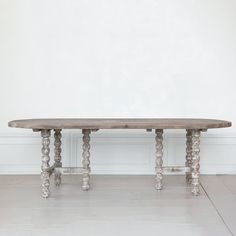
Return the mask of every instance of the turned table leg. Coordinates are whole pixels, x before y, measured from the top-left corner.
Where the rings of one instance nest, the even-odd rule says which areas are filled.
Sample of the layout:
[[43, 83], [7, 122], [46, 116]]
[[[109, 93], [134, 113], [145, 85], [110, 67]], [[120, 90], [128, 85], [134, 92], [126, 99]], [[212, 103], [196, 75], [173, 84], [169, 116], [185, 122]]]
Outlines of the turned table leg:
[[83, 129], [82, 131], [83, 135], [83, 144], [82, 149], [83, 147], [82, 159], [82, 163], [83, 167], [82, 172], [82, 190], [89, 190], [90, 186], [89, 184], [90, 178], [90, 135], [91, 131], [87, 129]]
[[200, 166], [200, 154], [199, 156], [200, 150], [200, 135], [201, 131], [199, 130], [193, 130], [192, 133], [192, 161], [191, 165], [192, 173], [192, 194], [196, 196], [200, 194], [200, 178], [199, 180], [200, 174], [200, 170], [199, 172]]
[[163, 155], [163, 130], [159, 129], [157, 129], [155, 130], [156, 136], [155, 141], [156, 139], [156, 146], [155, 144], [156, 150], [156, 160], [155, 164], [156, 164], [155, 168], [156, 176], [156, 188], [157, 190], [161, 190], [163, 186], [163, 167], [162, 169], [163, 161], [162, 159]]
[[50, 184], [50, 164], [49, 166], [50, 158], [49, 154], [50, 152], [50, 147], [49, 149], [50, 141], [50, 135], [51, 131], [49, 130], [43, 130], [41, 131], [42, 141], [42, 163], [41, 167], [42, 173], [41, 171], [42, 185], [42, 196], [43, 198], [47, 198], [49, 196], [50, 192], [49, 188]]
[[[186, 160], [185, 165], [186, 167], [190, 167], [191, 169], [192, 161], [192, 130], [187, 130], [186, 135]], [[186, 172], [186, 179], [187, 183], [191, 183], [192, 179], [192, 175], [191, 171], [187, 171], [189, 172]]]
[[[55, 129], [54, 132], [54, 155], [55, 153], [54, 160], [54, 167], [62, 167], [61, 156], [61, 150], [62, 152], [61, 145], [61, 137], [62, 137], [61, 133], [61, 129]], [[56, 186], [60, 186], [61, 182], [61, 172], [58, 170], [54, 170], [54, 181]]]

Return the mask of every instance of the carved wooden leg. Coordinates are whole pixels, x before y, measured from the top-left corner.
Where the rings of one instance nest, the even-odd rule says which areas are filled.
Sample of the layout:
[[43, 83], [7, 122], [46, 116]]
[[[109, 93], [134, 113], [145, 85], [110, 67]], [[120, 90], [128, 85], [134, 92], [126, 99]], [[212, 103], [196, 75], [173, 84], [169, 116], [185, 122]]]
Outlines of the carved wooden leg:
[[200, 158], [200, 154], [199, 156], [200, 150], [200, 135], [201, 131], [199, 130], [193, 130], [192, 133], [192, 161], [191, 165], [192, 169], [192, 194], [196, 196], [200, 194], [200, 179], [199, 181], [200, 174], [200, 170], [199, 172], [200, 166], [200, 162], [199, 164]]
[[90, 135], [91, 131], [86, 129], [84, 129], [82, 130], [83, 136], [83, 148], [82, 159], [83, 157], [82, 163], [83, 167], [82, 174], [82, 190], [89, 190], [90, 186], [89, 184], [90, 178]]
[[[192, 161], [192, 130], [187, 130], [186, 137], [186, 160], [185, 165], [186, 167], [190, 167], [191, 169]], [[190, 172], [186, 172], [186, 179], [187, 183], [191, 183], [192, 179], [192, 177], [191, 170]]]
[[[61, 137], [62, 137], [61, 133], [61, 129], [57, 129], [55, 130], [54, 131], [54, 155], [55, 153], [54, 160], [54, 167], [62, 167], [61, 156], [61, 150], [62, 152], [61, 145]], [[60, 186], [61, 182], [61, 172], [59, 170], [55, 170], [54, 173], [54, 181], [56, 186]]]
[[50, 152], [50, 147], [49, 149], [50, 141], [50, 130], [43, 130], [41, 131], [42, 141], [42, 163], [41, 167], [42, 173], [41, 171], [42, 185], [42, 197], [46, 198], [49, 196], [50, 192], [49, 188], [50, 184], [50, 164], [49, 166], [50, 158], [49, 154]]
[[156, 175], [156, 188], [157, 190], [161, 190], [163, 186], [163, 171], [162, 167], [163, 161], [162, 159], [163, 155], [163, 130], [158, 129], [155, 131], [156, 135], [156, 146], [155, 144], [156, 150], [156, 165], [155, 169]]

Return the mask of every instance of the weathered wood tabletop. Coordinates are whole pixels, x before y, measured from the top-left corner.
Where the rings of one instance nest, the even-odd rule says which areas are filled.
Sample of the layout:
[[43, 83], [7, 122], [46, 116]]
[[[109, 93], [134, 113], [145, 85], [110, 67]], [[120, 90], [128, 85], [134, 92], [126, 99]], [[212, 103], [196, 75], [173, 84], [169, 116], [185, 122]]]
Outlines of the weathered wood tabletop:
[[33, 119], [15, 120], [8, 123], [10, 127], [20, 128], [39, 129], [204, 129], [217, 128], [230, 127], [232, 122], [222, 120], [208, 119], [163, 119], [152, 119], [146, 118], [148, 119]]

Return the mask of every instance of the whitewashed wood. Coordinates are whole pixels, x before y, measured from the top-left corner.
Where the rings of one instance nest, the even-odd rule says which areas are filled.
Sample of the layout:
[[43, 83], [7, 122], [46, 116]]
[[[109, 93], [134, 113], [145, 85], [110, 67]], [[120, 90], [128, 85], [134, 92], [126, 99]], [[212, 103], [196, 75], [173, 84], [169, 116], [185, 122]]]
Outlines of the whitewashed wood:
[[[61, 140], [62, 134], [61, 136], [61, 131], [60, 129], [56, 129], [54, 132], [54, 167], [62, 167], [62, 165], [61, 158], [62, 160], [61, 153], [62, 149], [61, 148]], [[61, 173], [60, 171], [54, 170], [54, 181], [56, 185], [56, 186], [60, 186], [61, 182]]]
[[192, 194], [196, 196], [200, 194], [200, 179], [199, 181], [200, 173], [200, 154], [199, 156], [200, 150], [200, 133], [202, 133], [198, 130], [193, 130], [192, 133], [191, 141], [192, 147], [192, 159], [191, 163], [192, 173], [192, 182], [191, 180], [192, 188]]
[[[192, 163], [192, 132], [191, 130], [187, 130], [186, 135], [186, 157], [185, 166], [187, 167], [191, 167]], [[187, 183], [191, 183], [192, 181], [192, 174], [190, 169], [190, 172], [186, 172], [186, 179]]]
[[83, 135], [83, 144], [82, 163], [83, 168], [82, 171], [82, 190], [89, 190], [90, 186], [90, 166], [90, 135], [91, 131], [89, 130], [84, 130], [82, 131]]
[[81, 167], [59, 167], [54, 169], [62, 174], [76, 175], [84, 173], [83, 172], [83, 168]]
[[156, 183], [156, 188], [157, 190], [161, 190], [163, 187], [163, 167], [162, 169], [163, 162], [162, 157], [163, 159], [163, 150], [162, 152], [163, 146], [163, 130], [155, 130], [156, 135], [155, 139], [156, 143], [155, 147], [156, 149], [156, 158], [155, 165]]
[[[191, 171], [191, 167], [177, 166], [162, 166], [163, 175], [164, 174], [184, 174]], [[74, 175], [83, 174], [83, 168], [81, 167], [54, 167], [54, 171], [57, 171], [61, 173], [61, 174], [65, 174]]]
[[41, 175], [42, 181], [42, 197], [45, 198], [49, 197], [50, 192], [49, 188], [50, 184], [50, 176], [51, 172], [49, 163], [50, 161], [50, 155], [49, 157], [50, 151], [50, 146], [49, 148], [50, 142], [50, 130], [43, 130], [41, 131], [42, 141], [42, 163], [41, 167], [42, 171]]

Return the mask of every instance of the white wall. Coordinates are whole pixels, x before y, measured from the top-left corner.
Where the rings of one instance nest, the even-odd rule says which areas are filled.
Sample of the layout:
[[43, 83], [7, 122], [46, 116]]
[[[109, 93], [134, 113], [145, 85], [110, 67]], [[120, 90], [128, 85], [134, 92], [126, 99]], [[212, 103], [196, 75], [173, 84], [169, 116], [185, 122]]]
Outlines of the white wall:
[[[38, 173], [40, 160], [40, 139], [29, 131], [7, 128], [7, 122], [13, 119], [43, 117], [195, 117], [227, 119], [236, 122], [236, 2], [232, 0], [198, 0], [163, 1], [155, 0], [121, 0], [117, 1], [105, 0], [78, 1], [74, 0], [0, 0], [0, 165], [0, 173]], [[153, 169], [152, 159], [153, 155], [153, 134], [138, 132], [113, 132], [96, 133], [94, 139], [94, 170], [98, 173], [150, 173]], [[209, 136], [204, 134], [202, 152], [202, 172], [207, 173], [236, 173], [236, 130], [233, 126], [231, 129], [209, 130]], [[184, 162], [184, 132], [168, 132], [166, 136], [166, 158], [169, 164]], [[74, 133], [65, 135], [64, 156], [66, 165], [79, 165], [79, 160], [72, 159], [80, 155], [80, 149], [75, 140], [81, 136]]]

